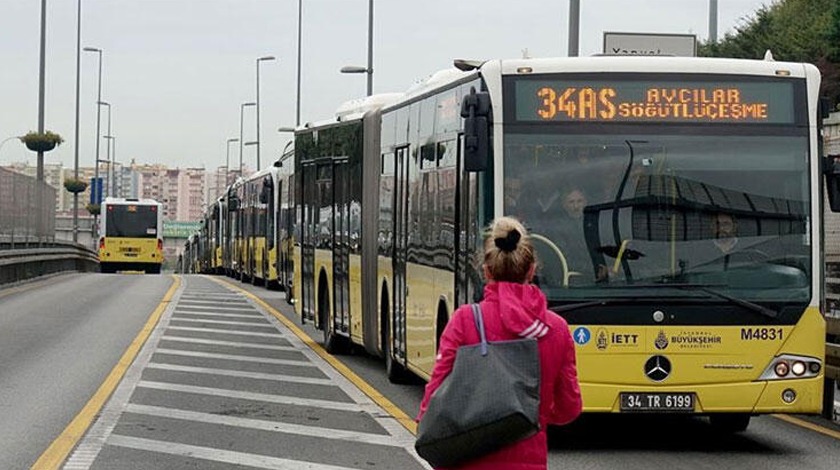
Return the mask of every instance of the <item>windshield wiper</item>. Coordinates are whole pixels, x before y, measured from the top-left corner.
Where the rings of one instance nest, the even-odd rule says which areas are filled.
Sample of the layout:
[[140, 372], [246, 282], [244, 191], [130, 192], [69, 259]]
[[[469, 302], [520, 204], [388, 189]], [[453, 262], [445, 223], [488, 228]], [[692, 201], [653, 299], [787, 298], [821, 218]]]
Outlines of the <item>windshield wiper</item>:
[[618, 302], [628, 301], [630, 299], [620, 298], [612, 298], [610, 299], [603, 299], [595, 301], [590, 301], [568, 304], [557, 306], [549, 307], [549, 310], [558, 314], [568, 312], [574, 310], [596, 306], [603, 306]]
[[725, 294], [710, 288], [708, 285], [702, 284], [678, 283], [655, 283], [651, 284], [634, 284], [633, 287], [654, 288], [673, 288], [687, 290], [699, 291], [728, 301], [734, 304], [773, 319], [778, 318], [779, 312], [752, 302]]

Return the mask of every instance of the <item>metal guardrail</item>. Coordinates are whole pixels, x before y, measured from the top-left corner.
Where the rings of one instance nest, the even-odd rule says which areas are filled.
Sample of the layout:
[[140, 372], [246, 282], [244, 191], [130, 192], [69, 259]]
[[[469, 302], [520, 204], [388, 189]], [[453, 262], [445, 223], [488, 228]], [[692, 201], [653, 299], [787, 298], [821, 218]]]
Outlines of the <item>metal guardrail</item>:
[[17, 282], [28, 279], [54, 273], [68, 271], [77, 271], [88, 272], [97, 271], [99, 262], [97, 255], [94, 251], [82, 245], [70, 242], [60, 241], [52, 241], [29, 244], [16, 244], [14, 249], [8, 246], [0, 250], [0, 285]]

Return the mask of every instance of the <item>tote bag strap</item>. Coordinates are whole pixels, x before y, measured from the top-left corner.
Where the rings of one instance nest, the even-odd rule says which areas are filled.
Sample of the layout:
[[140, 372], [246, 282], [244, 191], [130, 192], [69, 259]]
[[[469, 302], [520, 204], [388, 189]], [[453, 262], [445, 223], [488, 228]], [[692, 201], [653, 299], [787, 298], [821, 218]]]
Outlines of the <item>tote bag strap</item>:
[[480, 338], [480, 352], [482, 356], [486, 356], [488, 352], [488, 345], [485, 332], [482, 313], [479, 304], [470, 304], [473, 312], [475, 324], [479, 334]]

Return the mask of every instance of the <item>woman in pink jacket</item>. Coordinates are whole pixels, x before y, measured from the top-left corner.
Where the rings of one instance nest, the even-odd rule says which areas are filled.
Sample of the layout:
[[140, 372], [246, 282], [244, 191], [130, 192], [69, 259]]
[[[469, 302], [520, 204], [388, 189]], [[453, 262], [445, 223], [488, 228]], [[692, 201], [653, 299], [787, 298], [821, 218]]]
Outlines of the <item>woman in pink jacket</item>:
[[[485, 242], [484, 273], [487, 283], [484, 289], [484, 298], [480, 303], [488, 341], [501, 341], [528, 337], [537, 339], [541, 366], [540, 397], [540, 430], [537, 434], [459, 467], [458, 470], [535, 470], [547, 468], [547, 446], [546, 425], [551, 424], [568, 424], [581, 413], [582, 403], [577, 377], [574, 345], [567, 324], [563, 318], [547, 310], [547, 301], [539, 288], [531, 284], [535, 269], [534, 250], [524, 228], [515, 218], [501, 217], [491, 224], [490, 235]], [[452, 370], [457, 350], [461, 346], [480, 343], [470, 305], [465, 305], [457, 309], [444, 330], [431, 379], [426, 387], [417, 421], [421, 419], [433, 394]]]

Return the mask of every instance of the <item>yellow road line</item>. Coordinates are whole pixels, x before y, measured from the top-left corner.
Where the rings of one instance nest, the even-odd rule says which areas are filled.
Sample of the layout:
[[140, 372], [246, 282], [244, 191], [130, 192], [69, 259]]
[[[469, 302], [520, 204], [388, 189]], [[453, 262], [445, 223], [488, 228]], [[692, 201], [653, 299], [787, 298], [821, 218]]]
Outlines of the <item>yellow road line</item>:
[[347, 366], [330, 354], [319, 344], [310, 337], [299, 327], [270, 305], [257, 296], [240, 287], [221, 279], [210, 277], [209, 278], [230, 288], [240, 291], [263, 307], [288, 328], [309, 347], [358, 388], [366, 395], [395, 419], [410, 432], [416, 435], [417, 424], [414, 420], [377, 390], [360, 377]]
[[840, 440], [840, 432], [830, 429], [821, 426], [789, 415], [773, 414], [772, 416], [778, 419], [822, 434], [836, 439]]
[[33, 465], [32, 469], [56, 469], [60, 467], [77, 443], [84, 435], [117, 386], [158, 322], [181, 283], [180, 277], [173, 275], [173, 282], [160, 303], [153, 312], [144, 326], [123, 354], [119, 361], [93, 396], [64, 430], [52, 443]]

